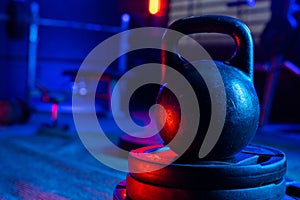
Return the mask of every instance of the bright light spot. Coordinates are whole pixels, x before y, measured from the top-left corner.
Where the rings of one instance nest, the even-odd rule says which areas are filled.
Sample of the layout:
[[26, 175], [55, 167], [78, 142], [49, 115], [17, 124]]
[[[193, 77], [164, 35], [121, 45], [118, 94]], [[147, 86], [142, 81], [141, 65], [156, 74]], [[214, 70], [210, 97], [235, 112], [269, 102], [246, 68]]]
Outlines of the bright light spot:
[[149, 12], [154, 15], [157, 14], [160, 10], [161, 4], [160, 0], [149, 0]]
[[79, 90], [79, 94], [85, 96], [83, 95], [87, 95], [87, 89], [85, 88], [80, 88]]
[[248, 0], [247, 2], [248, 6], [252, 8], [256, 5], [256, 1], [254, 0]]
[[130, 20], [130, 15], [126, 13], [124, 14], [122, 14], [122, 21], [127, 22]]

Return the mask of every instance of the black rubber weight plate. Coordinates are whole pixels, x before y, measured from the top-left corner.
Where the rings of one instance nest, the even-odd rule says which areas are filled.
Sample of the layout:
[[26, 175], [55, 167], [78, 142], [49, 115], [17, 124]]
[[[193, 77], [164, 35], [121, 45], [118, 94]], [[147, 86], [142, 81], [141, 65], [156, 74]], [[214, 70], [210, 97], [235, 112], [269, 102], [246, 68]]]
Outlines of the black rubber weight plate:
[[[256, 187], [267, 185], [282, 179], [286, 172], [286, 158], [284, 153], [279, 150], [266, 146], [248, 145], [242, 152], [236, 155], [234, 159], [226, 162], [214, 161], [204, 161], [186, 164], [178, 163], [174, 163], [161, 169], [149, 172], [139, 173], [130, 173], [131, 176], [142, 182], [160, 186], [191, 189], [238, 189]], [[161, 150], [157, 152], [155, 151], [159, 147], [151, 146], [142, 149], [143, 152], [139, 151], [131, 152], [129, 156], [129, 166], [130, 172], [136, 172], [136, 170], [141, 170], [149, 168], [149, 166], [159, 167], [163, 164], [165, 155], [176, 155], [171, 150], [167, 149], [163, 152]]]
[[[126, 181], [124, 180], [120, 182], [116, 187], [113, 193], [113, 200], [132, 200], [132, 199], [128, 197], [126, 187]], [[282, 200], [293, 200], [296, 198], [291, 197], [287, 195], [286, 194]], [[270, 197], [271, 199], [273, 195], [271, 195]], [[282, 196], [278, 197], [278, 200], [280, 197]], [[201, 197], [197, 198], [197, 199], [201, 199], [199, 198]], [[134, 200], [136, 200], [135, 198]]]
[[128, 175], [126, 181], [126, 185], [127, 193], [130, 198], [134, 200], [191, 200], [197, 199], [214, 200], [280, 200], [284, 198], [285, 192], [285, 180], [283, 179], [275, 183], [270, 184], [258, 187], [242, 189], [220, 190], [202, 190], [190, 189], [174, 188], [164, 187], [153, 185], [147, 184], [139, 181]]

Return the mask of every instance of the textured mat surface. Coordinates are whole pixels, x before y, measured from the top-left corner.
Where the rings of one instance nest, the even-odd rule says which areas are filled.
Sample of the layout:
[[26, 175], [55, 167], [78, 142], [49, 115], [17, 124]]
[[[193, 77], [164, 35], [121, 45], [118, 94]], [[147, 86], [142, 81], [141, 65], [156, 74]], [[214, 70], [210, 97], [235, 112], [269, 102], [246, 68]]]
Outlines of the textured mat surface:
[[0, 139], [0, 200], [21, 199], [28, 200], [37, 199], [50, 200], [73, 199], [112, 199], [112, 193], [114, 188], [121, 180], [125, 178], [125, 173], [118, 172], [105, 166], [91, 156], [83, 146], [80, 141], [76, 136], [64, 137], [57, 137], [41, 135], [27, 137], [9, 137]]

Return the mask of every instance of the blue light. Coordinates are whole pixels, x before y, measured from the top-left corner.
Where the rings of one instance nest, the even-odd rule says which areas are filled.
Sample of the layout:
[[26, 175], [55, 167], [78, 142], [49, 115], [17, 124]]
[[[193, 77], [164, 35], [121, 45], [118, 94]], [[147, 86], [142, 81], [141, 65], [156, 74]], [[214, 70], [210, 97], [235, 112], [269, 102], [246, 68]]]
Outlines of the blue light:
[[252, 8], [256, 5], [256, 1], [254, 0], [248, 0], [247, 2], [248, 6]]
[[130, 19], [130, 15], [126, 13], [122, 14], [122, 21], [124, 22], [128, 22]]

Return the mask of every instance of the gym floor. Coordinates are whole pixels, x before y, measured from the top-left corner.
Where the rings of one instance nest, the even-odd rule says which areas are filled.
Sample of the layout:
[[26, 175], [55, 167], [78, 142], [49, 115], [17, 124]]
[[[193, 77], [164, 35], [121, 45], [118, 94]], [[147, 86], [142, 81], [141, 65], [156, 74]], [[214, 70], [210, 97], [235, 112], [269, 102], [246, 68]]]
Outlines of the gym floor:
[[[0, 156], [1, 160], [0, 169], [0, 175], [2, 180], [0, 183], [0, 199], [30, 199], [34, 198], [51, 199], [111, 199], [114, 188], [121, 180], [125, 179], [125, 173], [108, 168], [92, 157], [83, 146], [78, 137], [74, 126], [73, 119], [71, 114], [59, 114], [59, 125], [69, 125], [68, 132], [58, 128], [54, 129], [41, 129], [42, 125], [50, 122], [50, 113], [45, 112], [33, 113], [28, 124], [0, 127]], [[295, 181], [300, 182], [300, 161], [299, 157], [300, 153], [300, 125], [287, 125], [273, 124], [260, 128], [252, 143], [267, 145], [282, 150], [287, 156], [288, 167], [286, 177]], [[113, 119], [109, 117], [99, 118], [105, 129], [110, 130], [112, 140], [117, 140], [120, 135], [120, 133], [113, 124]], [[126, 160], [118, 158], [121, 163]]]

